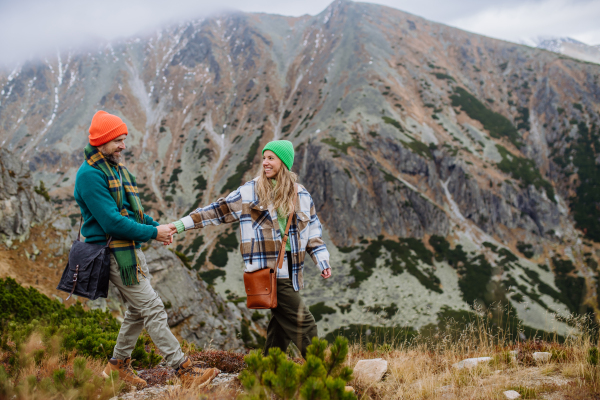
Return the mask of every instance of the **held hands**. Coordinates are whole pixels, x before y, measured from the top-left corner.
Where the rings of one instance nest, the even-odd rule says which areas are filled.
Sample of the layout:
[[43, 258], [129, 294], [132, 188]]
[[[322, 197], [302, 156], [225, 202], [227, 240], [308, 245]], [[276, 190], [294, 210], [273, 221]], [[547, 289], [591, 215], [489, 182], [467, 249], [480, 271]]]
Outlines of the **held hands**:
[[331, 268], [328, 268], [322, 271], [321, 276], [325, 279], [329, 279], [327, 278], [331, 277]]
[[157, 227], [157, 232], [158, 230], [157, 236], [155, 240], [163, 242], [164, 245], [168, 245], [172, 243], [173, 241], [173, 234], [177, 233], [177, 229], [175, 227], [173, 223], [165, 225], [161, 225]]

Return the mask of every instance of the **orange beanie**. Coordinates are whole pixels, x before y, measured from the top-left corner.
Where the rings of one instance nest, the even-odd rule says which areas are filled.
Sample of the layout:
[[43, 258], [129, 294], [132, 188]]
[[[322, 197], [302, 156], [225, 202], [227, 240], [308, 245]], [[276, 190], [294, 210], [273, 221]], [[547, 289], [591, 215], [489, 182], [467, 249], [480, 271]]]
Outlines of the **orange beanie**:
[[128, 135], [126, 124], [118, 117], [101, 110], [93, 116], [89, 131], [89, 141], [92, 146], [100, 146], [110, 141], [123, 134]]

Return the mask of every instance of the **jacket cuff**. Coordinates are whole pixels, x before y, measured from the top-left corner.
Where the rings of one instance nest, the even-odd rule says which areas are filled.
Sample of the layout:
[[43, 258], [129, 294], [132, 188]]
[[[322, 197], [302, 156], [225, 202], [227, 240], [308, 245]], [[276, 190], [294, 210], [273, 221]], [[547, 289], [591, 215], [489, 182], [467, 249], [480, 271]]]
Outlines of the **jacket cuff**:
[[151, 239], [156, 239], [158, 232], [157, 228], [155, 227], [153, 227], [153, 233], [151, 237]]
[[185, 227], [184, 223], [180, 220], [176, 220], [178, 221], [173, 222], [177, 230], [178, 235], [179, 234], [185, 231]]
[[318, 263], [319, 269], [320, 267], [321, 272], [325, 270], [326, 269], [331, 268], [329, 262], [329, 260], [323, 260]]

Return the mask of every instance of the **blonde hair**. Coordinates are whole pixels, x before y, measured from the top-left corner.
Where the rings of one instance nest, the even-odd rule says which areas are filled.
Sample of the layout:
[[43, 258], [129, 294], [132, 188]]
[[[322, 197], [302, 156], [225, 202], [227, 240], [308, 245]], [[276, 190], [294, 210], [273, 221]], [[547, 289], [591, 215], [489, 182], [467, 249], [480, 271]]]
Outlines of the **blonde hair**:
[[[271, 178], [267, 177], [263, 168], [261, 174], [257, 177], [256, 188], [256, 192], [261, 206], [266, 208], [272, 203], [277, 213], [281, 212], [287, 216], [290, 212], [294, 210], [294, 206], [293, 201], [295, 193], [295, 185], [298, 180], [297, 174], [289, 170], [282, 161], [281, 167], [275, 177]], [[273, 186], [272, 179], [276, 180], [277, 184]]]

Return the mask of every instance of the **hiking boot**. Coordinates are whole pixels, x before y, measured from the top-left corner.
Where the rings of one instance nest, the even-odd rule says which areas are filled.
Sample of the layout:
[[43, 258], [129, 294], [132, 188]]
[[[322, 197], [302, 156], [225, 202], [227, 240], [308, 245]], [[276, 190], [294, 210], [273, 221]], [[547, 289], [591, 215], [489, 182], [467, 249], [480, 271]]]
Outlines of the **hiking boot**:
[[176, 371], [176, 374], [180, 379], [184, 387], [189, 387], [193, 386], [199, 388], [206, 386], [221, 372], [215, 368], [202, 369], [193, 366], [192, 362], [188, 357], [180, 366]]
[[147, 382], [143, 379], [139, 378], [131, 366], [131, 358], [129, 357], [124, 360], [120, 360], [112, 358], [109, 361], [102, 374], [105, 378], [109, 378], [110, 374], [114, 371], [118, 371], [119, 379], [139, 387], [143, 387], [147, 386]]

